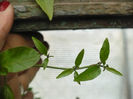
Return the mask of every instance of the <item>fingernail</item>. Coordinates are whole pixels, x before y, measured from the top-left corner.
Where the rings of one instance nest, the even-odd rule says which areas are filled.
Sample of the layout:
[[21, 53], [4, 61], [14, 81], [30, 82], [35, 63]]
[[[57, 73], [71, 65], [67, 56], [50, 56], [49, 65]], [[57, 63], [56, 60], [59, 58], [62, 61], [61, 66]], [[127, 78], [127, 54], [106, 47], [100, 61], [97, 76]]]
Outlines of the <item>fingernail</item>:
[[0, 12], [5, 11], [7, 7], [8, 7], [10, 3], [7, 1], [4, 1], [0, 2]]

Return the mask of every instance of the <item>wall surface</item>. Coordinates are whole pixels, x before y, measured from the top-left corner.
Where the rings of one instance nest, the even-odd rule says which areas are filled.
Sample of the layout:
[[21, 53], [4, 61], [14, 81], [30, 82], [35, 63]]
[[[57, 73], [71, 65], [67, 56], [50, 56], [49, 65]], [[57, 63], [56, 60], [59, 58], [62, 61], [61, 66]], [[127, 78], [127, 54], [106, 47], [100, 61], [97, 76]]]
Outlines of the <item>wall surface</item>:
[[10, 0], [14, 6], [15, 10], [15, 21], [14, 25], [12, 29], [13, 32], [32, 31], [43, 30], [51, 30], [70, 29], [79, 29], [98, 28], [122, 28], [129, 27], [127, 28], [133, 27], [133, 21], [132, 17], [133, 13], [133, 2], [130, 0], [55, 0], [54, 9], [54, 17], [52, 22], [48, 21], [48, 18], [36, 3], [35, 0]]

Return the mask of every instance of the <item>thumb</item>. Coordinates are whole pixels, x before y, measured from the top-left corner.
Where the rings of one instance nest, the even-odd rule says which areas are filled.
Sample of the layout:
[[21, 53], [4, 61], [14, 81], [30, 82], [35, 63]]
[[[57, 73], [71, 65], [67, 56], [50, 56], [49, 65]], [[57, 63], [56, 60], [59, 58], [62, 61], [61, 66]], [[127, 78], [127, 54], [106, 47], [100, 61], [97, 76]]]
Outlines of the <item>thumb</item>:
[[14, 17], [14, 11], [13, 7], [8, 1], [4, 0], [5, 1], [0, 2], [0, 51], [3, 46], [7, 36], [12, 26]]

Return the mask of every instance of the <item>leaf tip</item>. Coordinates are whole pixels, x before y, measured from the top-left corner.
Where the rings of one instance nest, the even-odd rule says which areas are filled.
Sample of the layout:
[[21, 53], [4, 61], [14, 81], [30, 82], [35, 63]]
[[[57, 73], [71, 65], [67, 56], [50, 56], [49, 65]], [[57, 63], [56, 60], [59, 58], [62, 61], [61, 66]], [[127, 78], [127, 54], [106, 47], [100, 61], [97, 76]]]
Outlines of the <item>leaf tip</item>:
[[123, 76], [122, 72], [121, 74], [120, 72], [120, 76]]
[[86, 50], [82, 49], [83, 52]]
[[108, 38], [107, 37], [104, 39], [108, 41]]
[[36, 37], [32, 36], [32, 40], [36, 39], [34, 38]]
[[52, 21], [53, 17], [53, 16], [49, 17], [48, 16], [50, 23]]
[[59, 75], [55, 78], [58, 79], [60, 78]]

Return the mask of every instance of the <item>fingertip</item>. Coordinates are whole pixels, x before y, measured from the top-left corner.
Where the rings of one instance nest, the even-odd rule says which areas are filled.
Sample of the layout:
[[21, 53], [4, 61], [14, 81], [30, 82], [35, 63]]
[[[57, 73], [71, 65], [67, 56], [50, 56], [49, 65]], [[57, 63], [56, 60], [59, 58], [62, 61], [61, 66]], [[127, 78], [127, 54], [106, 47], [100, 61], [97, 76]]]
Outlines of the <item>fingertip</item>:
[[1, 12], [0, 10], [0, 50], [4, 44], [6, 38], [12, 26], [14, 18], [14, 10], [12, 5], [10, 3], [7, 8], [3, 11]]

